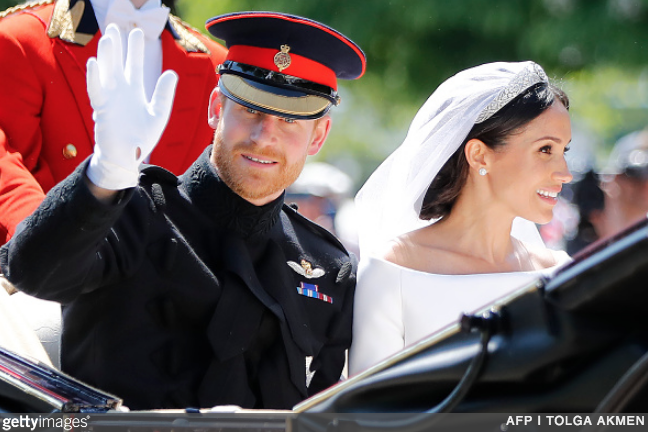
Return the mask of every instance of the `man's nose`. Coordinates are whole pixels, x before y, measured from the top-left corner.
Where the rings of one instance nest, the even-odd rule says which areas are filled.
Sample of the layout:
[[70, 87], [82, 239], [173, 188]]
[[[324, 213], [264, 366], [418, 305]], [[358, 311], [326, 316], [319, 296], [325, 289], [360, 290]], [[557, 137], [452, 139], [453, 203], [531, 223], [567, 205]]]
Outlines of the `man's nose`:
[[279, 118], [265, 114], [261, 114], [252, 131], [251, 138], [254, 142], [260, 145], [270, 145], [275, 144], [278, 140], [278, 124]]

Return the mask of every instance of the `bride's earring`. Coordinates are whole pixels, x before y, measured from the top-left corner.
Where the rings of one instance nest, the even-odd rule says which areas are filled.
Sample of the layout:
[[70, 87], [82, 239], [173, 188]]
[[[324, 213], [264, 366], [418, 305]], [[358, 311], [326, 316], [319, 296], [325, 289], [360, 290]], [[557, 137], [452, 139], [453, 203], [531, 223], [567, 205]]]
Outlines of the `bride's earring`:
[[487, 174], [487, 170], [483, 167], [479, 169], [479, 173], [481, 176], [485, 176]]

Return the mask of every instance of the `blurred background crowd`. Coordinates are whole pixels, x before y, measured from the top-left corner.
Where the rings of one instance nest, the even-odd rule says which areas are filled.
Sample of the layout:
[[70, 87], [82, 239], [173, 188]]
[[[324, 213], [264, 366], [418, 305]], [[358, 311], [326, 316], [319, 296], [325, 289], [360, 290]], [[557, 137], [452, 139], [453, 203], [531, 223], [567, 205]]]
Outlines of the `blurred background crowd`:
[[[351, 250], [355, 249], [352, 197], [377, 165], [400, 144], [416, 111], [439, 84], [457, 71], [486, 62], [533, 60], [542, 65], [552, 79], [570, 95], [574, 138], [567, 158], [575, 180], [562, 194], [562, 201], [555, 209], [553, 222], [541, 228], [542, 235], [551, 247], [566, 249], [571, 255], [598, 238], [613, 234], [646, 215], [648, 206], [648, 0], [320, 0], [177, 0], [175, 13], [205, 34], [204, 21], [218, 14], [243, 10], [273, 10], [302, 15], [330, 25], [348, 35], [365, 50], [368, 60], [366, 76], [344, 89], [342, 104], [332, 114], [335, 127], [321, 153], [310, 161], [301, 178], [289, 191], [288, 202], [295, 201], [304, 214], [336, 232]], [[20, 3], [14, 0], [0, 0], [0, 10]]]

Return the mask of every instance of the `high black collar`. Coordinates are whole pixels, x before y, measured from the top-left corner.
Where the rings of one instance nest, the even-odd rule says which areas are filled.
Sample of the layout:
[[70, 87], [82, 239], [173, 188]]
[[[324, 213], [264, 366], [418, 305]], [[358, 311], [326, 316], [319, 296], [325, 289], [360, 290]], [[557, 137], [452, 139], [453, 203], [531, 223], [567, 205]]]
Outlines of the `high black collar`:
[[191, 201], [195, 205], [222, 229], [232, 232], [245, 239], [260, 236], [265, 236], [278, 220], [284, 201], [285, 192], [275, 200], [262, 206], [253, 205], [232, 191], [220, 178], [216, 169], [210, 161], [212, 146], [209, 146], [190, 168], [180, 178], [180, 187]]

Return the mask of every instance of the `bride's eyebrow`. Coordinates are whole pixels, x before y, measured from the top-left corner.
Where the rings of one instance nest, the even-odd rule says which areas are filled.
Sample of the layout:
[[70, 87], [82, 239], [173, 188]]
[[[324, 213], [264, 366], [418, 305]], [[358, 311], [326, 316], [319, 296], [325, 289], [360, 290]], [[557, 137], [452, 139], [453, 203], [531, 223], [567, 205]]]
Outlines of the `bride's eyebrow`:
[[533, 141], [533, 143], [543, 141], [549, 140], [553, 141], [557, 143], [561, 143], [563, 141], [560, 138], [551, 136], [544, 136]]

